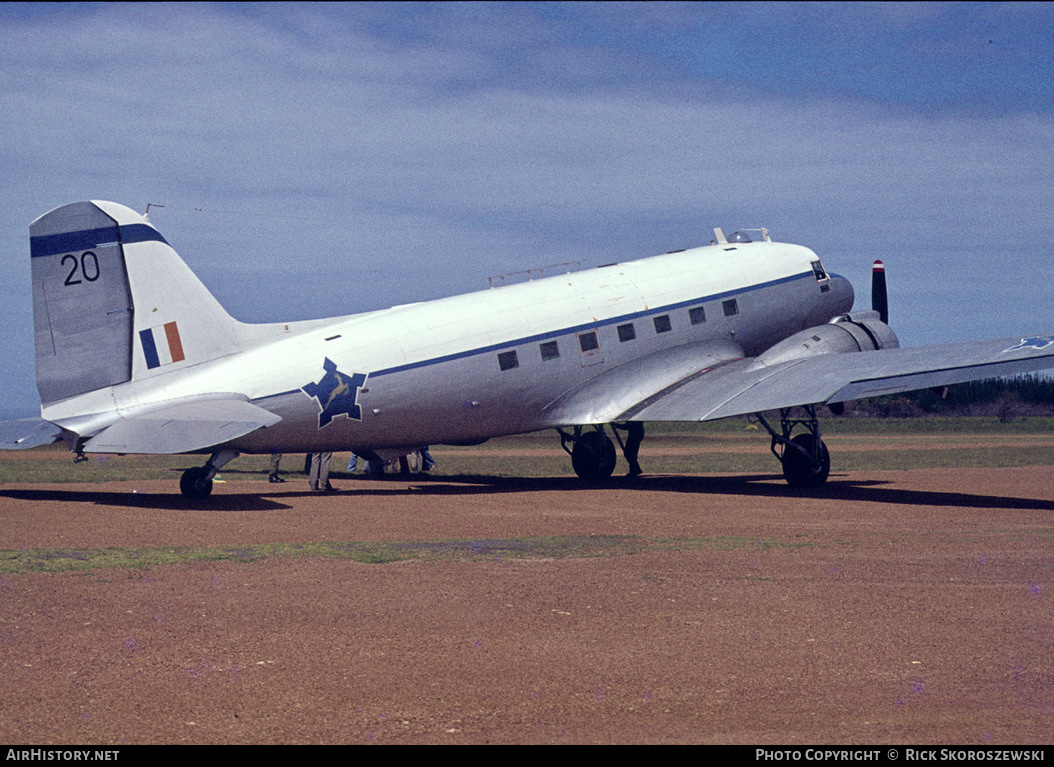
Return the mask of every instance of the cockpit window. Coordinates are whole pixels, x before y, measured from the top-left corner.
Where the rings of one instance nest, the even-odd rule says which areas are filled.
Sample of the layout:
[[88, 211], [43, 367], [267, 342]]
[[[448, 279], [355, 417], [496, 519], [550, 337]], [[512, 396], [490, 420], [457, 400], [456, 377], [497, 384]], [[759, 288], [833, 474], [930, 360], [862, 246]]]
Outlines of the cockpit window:
[[811, 264], [816, 280], [820, 282], [828, 280], [829, 278], [820, 261], [818, 260], [811, 263]]

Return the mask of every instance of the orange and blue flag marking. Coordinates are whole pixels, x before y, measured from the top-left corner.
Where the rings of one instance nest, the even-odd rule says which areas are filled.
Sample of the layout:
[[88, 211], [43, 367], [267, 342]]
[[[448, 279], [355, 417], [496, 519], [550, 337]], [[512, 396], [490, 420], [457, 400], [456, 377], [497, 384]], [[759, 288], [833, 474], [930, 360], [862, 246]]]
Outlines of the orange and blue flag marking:
[[168, 364], [185, 360], [185, 356], [176, 321], [140, 331], [140, 339], [148, 369], [153, 369]]

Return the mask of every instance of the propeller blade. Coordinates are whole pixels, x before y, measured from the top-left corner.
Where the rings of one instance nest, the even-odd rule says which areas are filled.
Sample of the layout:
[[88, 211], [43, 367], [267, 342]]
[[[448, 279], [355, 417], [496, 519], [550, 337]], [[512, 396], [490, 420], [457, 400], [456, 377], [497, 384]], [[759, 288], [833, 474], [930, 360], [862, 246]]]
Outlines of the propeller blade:
[[876, 260], [873, 265], [872, 278], [872, 310], [879, 312], [881, 321], [888, 324], [888, 303], [884, 263], [880, 260]]

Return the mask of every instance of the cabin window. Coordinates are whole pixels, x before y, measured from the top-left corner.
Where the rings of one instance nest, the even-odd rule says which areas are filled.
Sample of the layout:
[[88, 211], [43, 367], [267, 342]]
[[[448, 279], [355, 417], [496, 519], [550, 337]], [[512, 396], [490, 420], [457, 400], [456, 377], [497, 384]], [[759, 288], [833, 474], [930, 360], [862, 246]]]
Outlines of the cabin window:
[[736, 299], [730, 299], [722, 302], [724, 316], [728, 317], [737, 315], [739, 312], [737, 301]]
[[662, 315], [654, 318], [654, 325], [656, 333], [663, 333], [668, 332], [673, 329], [669, 315]]
[[517, 368], [518, 364], [517, 352], [513, 349], [512, 351], [504, 352], [498, 354], [498, 359], [500, 370], [504, 371]]
[[691, 325], [703, 324], [706, 320], [705, 311], [704, 307], [700, 306], [689, 309], [689, 314]]
[[634, 325], [631, 323], [621, 325], [617, 326], [618, 337], [620, 342], [624, 342], [634, 340], [636, 336]]
[[559, 357], [559, 351], [557, 341], [551, 341], [540, 344], [541, 359], [544, 361], [555, 359]]
[[599, 348], [596, 331], [591, 331], [591, 332], [580, 334], [579, 339], [580, 347], [582, 352], [587, 352]]

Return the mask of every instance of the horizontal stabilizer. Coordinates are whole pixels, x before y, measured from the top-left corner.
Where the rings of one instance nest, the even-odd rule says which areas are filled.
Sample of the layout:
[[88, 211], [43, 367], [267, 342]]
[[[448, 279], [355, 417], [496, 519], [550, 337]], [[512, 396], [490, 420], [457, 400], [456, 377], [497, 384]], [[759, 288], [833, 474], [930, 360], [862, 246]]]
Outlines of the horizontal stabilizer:
[[222, 444], [263, 427], [271, 426], [281, 421], [280, 417], [243, 399], [232, 397], [179, 402], [127, 416], [90, 439], [84, 446], [84, 452], [103, 453], [176, 454], [203, 450]]
[[11, 450], [27, 449], [38, 446], [52, 443], [61, 438], [61, 428], [40, 418], [28, 418], [12, 421], [0, 422], [0, 449]]
[[835, 403], [990, 378], [1031, 372], [1054, 367], [1054, 336], [1021, 337], [843, 354], [830, 354], [766, 365], [754, 358], [735, 362], [693, 379], [661, 398], [654, 398], [642, 408], [634, 408], [631, 417], [637, 420], [664, 421], [702, 421], [810, 404]]

